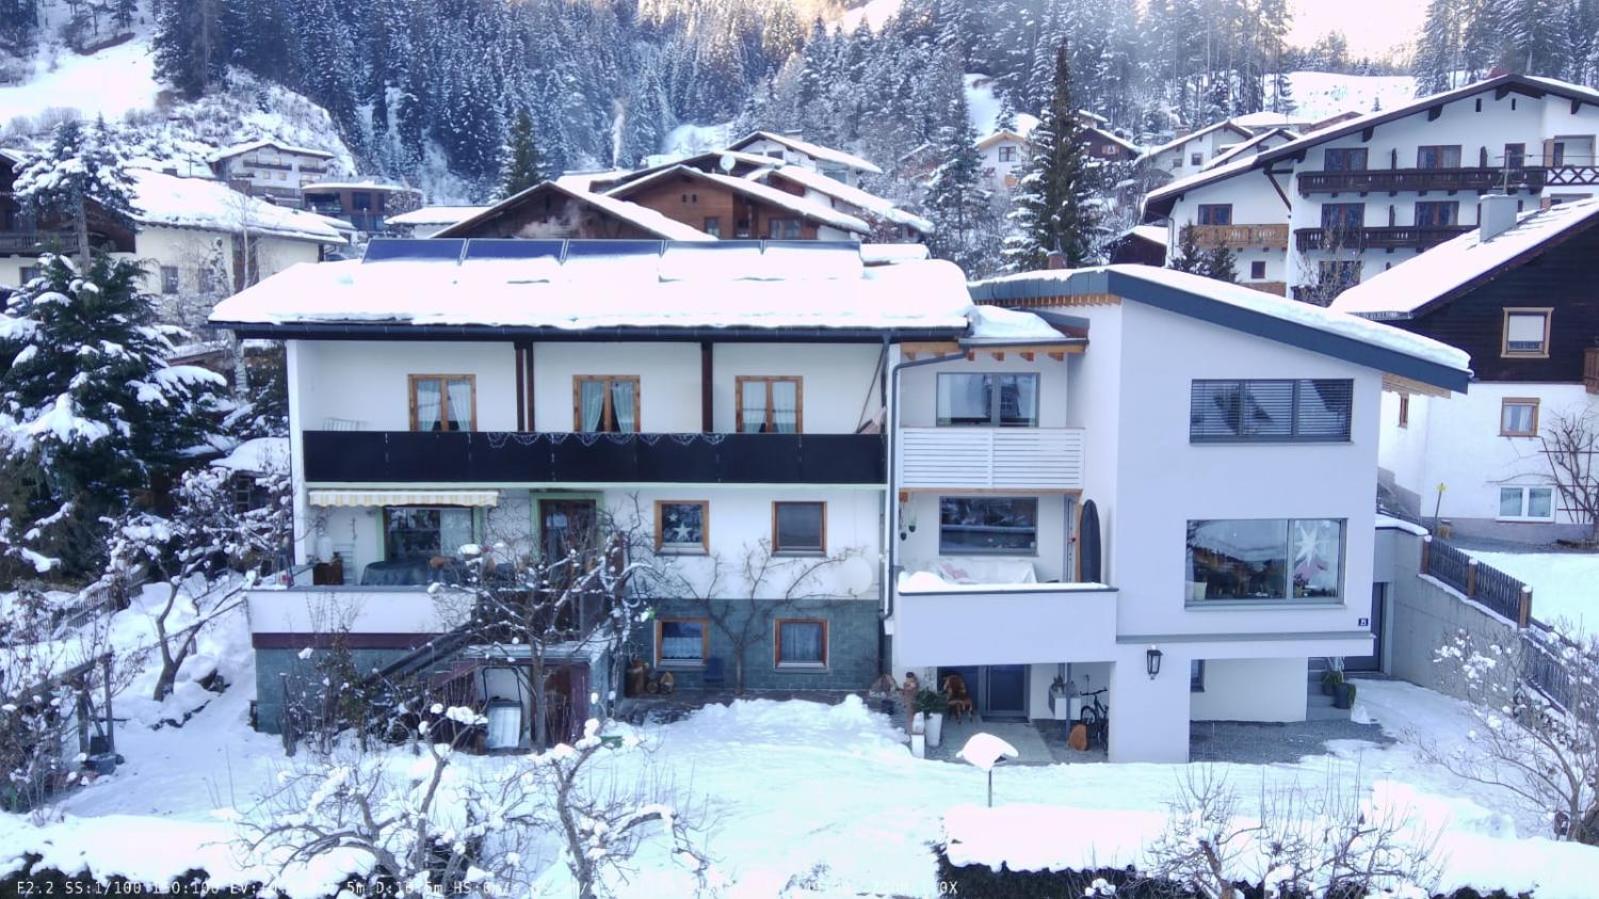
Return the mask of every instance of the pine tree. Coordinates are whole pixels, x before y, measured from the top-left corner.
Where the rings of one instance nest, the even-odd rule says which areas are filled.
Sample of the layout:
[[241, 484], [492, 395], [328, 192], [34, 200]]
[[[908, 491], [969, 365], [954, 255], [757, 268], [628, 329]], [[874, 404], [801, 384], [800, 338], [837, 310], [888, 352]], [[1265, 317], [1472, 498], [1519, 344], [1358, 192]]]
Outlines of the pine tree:
[[1193, 225], [1184, 225], [1179, 231], [1179, 239], [1176, 252], [1168, 262], [1168, 267], [1178, 271], [1204, 275], [1207, 263], [1204, 251], [1198, 247]]
[[199, 97], [220, 81], [224, 73], [227, 56], [222, 23], [221, 0], [156, 0], [154, 7], [156, 28], [151, 40], [157, 76], [176, 87], [180, 94], [190, 99]]
[[1205, 254], [1200, 272], [1206, 276], [1218, 280], [1233, 283], [1237, 282], [1236, 255], [1234, 251], [1223, 246], [1218, 246]]
[[143, 272], [137, 264], [100, 255], [83, 271], [61, 256], [45, 256], [42, 276], [11, 296], [0, 324], [0, 463], [4, 468], [6, 515], [27, 552], [58, 559], [69, 573], [92, 571], [103, 548], [101, 517], [121, 511], [155, 479], [175, 471], [194, 447], [204, 444], [224, 381], [220, 376], [196, 367], [167, 365], [172, 329], [157, 325], [153, 298], [138, 288]]
[[526, 109], [518, 111], [502, 156], [500, 175], [499, 197], [504, 200], [542, 182], [541, 162], [534, 136], [532, 118]]
[[976, 146], [977, 138], [968, 120], [964, 92], [954, 92], [950, 102], [949, 123], [942, 129], [934, 148], [935, 158], [942, 162], [931, 176], [925, 202], [936, 229], [929, 242], [935, 255], [953, 261], [969, 272], [980, 263], [980, 249], [973, 238], [986, 202], [978, 186], [981, 172], [982, 157]]
[[115, 0], [112, 9], [112, 21], [118, 27], [124, 29], [131, 28], [138, 13], [138, 0]]
[[1461, 48], [1462, 26], [1459, 0], [1430, 0], [1421, 33], [1418, 39], [1413, 69], [1416, 80], [1416, 96], [1426, 96], [1451, 89], [1455, 84], [1456, 71], [1461, 67]]
[[15, 200], [41, 217], [64, 219], [72, 222], [80, 265], [87, 269], [90, 251], [88, 224], [91, 205], [111, 222], [128, 225], [136, 212], [132, 180], [126, 170], [117, 143], [102, 117], [92, 129], [86, 131], [77, 120], [68, 120], [58, 126], [48, 151], [30, 159], [21, 166], [13, 186]]
[[1007, 238], [1004, 252], [1007, 266], [1012, 272], [1045, 268], [1051, 250], [1060, 249], [1069, 268], [1090, 262], [1094, 247], [1096, 215], [1090, 200], [1090, 177], [1072, 91], [1069, 49], [1064, 42], [1057, 50], [1050, 102], [1038, 127], [1033, 131], [1034, 155], [1026, 167], [1011, 217], [1016, 230]]

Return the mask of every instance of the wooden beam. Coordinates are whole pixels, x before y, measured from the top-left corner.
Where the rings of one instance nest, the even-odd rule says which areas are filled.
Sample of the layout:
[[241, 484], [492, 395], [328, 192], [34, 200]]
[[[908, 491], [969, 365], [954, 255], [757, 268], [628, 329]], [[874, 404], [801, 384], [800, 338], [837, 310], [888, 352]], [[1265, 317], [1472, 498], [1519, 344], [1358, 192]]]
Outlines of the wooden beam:
[[1362, 130], [1361, 136], [1361, 140], [1363, 143], [1370, 142], [1374, 134], [1374, 126], [1368, 126]]
[[1403, 394], [1411, 394], [1447, 398], [1451, 396], [1450, 391], [1397, 375], [1385, 373], [1383, 377], [1382, 388], [1387, 391]]
[[516, 429], [520, 432], [528, 431], [526, 396], [526, 345], [518, 341], [514, 346], [516, 401]]
[[[709, 341], [701, 341], [701, 403], [702, 433], [712, 433], [714, 428], [713, 344]], [[741, 400], [736, 396], [733, 401], [737, 403]]]
[[1505, 86], [1500, 86], [1495, 90], [1494, 97], [1496, 101], [1504, 99], [1510, 93], [1510, 89]]
[[960, 352], [960, 345], [954, 341], [908, 341], [900, 344], [901, 350], [909, 358], [923, 353], [934, 356], [941, 355], [952, 355]]
[[1431, 107], [1427, 111], [1427, 121], [1433, 121], [1440, 117], [1443, 109], [1442, 105], [1436, 105]]
[[992, 351], [991, 355], [994, 360], [1002, 362], [1005, 358], [1005, 352], [1001, 351]]
[[1048, 357], [1056, 361], [1064, 361], [1065, 357], [1065, 352], [1061, 351], [1052, 351], [1048, 353]]
[[1024, 361], [1031, 362], [1035, 360], [1035, 353], [1032, 351], [1023, 351], [1019, 354]]

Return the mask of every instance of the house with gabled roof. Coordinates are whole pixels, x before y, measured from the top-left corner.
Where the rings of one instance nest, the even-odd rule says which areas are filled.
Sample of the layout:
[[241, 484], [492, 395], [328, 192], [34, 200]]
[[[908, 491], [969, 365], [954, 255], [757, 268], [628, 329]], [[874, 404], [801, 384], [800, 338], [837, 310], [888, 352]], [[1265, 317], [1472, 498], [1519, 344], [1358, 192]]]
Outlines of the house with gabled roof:
[[746, 152], [812, 168], [841, 182], [858, 187], [863, 176], [884, 174], [882, 169], [872, 162], [854, 154], [810, 142], [794, 136], [768, 131], [756, 131], [728, 145], [727, 150]]
[[325, 179], [331, 174], [336, 158], [335, 154], [319, 149], [294, 145], [268, 138], [231, 145], [214, 152], [209, 160], [213, 173], [235, 189], [249, 194], [294, 206], [301, 205], [303, 186]]
[[1474, 376], [1468, 397], [1443, 402], [1409, 392], [1384, 397], [1380, 467], [1393, 504], [1412, 515], [1442, 518], [1454, 533], [1536, 544], [1589, 536], [1591, 523], [1560, 489], [1569, 479], [1549, 453], [1563, 424], [1578, 422], [1589, 436], [1599, 407], [1599, 306], [1594, 289], [1593, 260], [1599, 257], [1599, 197], [1517, 212], [1517, 198], [1491, 194], [1481, 199], [1480, 228], [1457, 237], [1348, 289], [1331, 302], [1334, 310], [1355, 314], [1452, 345], [1472, 355]]
[[1149, 148], [1139, 158], [1139, 162], [1148, 169], [1174, 179], [1180, 179], [1203, 169], [1207, 163], [1230, 147], [1254, 137], [1253, 131], [1230, 120], [1222, 120]]
[[578, 185], [564, 178], [543, 182], [435, 232], [432, 236], [448, 238], [611, 239], [664, 239], [684, 241], [714, 240], [713, 236], [652, 209], [626, 200], [582, 189]]
[[722, 239], [859, 240], [873, 233], [869, 222], [822, 202], [743, 177], [678, 165], [622, 184], [607, 191], [606, 196], [648, 207], [671, 219]]

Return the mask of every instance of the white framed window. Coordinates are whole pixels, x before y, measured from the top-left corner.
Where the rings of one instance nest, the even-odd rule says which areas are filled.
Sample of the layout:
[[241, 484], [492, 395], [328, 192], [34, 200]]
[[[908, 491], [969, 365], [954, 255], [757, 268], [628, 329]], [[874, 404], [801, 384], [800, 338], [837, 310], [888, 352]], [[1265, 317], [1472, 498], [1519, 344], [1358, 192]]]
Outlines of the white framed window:
[[1554, 505], [1553, 488], [1549, 486], [1512, 486], [1499, 488], [1499, 520], [1510, 521], [1554, 521]]

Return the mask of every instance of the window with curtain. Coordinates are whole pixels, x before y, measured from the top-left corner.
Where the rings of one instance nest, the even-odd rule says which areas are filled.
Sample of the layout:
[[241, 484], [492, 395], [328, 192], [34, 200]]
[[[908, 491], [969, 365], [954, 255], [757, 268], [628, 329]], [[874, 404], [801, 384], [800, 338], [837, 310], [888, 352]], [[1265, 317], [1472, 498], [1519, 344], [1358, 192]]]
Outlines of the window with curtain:
[[802, 378], [795, 376], [741, 376], [735, 378], [735, 388], [738, 398], [736, 429], [741, 433], [801, 433], [803, 429], [803, 393]]
[[939, 553], [943, 555], [1033, 555], [1037, 553], [1038, 499], [1029, 497], [942, 497], [940, 501]]
[[1552, 309], [1505, 309], [1502, 356], [1544, 357], [1548, 355], [1548, 342]]
[[657, 621], [657, 666], [699, 666], [705, 661], [709, 630], [705, 619], [674, 619], [664, 618]]
[[1364, 223], [1365, 203], [1324, 203], [1321, 208], [1321, 225], [1323, 230], [1341, 233], [1361, 228]]
[[825, 553], [826, 536], [825, 519], [825, 503], [788, 501], [773, 503], [773, 553], [778, 554], [816, 555]]
[[640, 380], [638, 376], [581, 376], [574, 376], [574, 429], [581, 432], [599, 433], [635, 433], [639, 431], [641, 399]]
[[474, 538], [474, 517], [472, 509], [456, 508], [386, 507], [383, 512], [384, 523], [385, 557], [390, 560], [416, 559], [458, 555], [462, 546], [476, 542]]
[[802, 224], [799, 218], [774, 218], [768, 220], [768, 239], [796, 240], [802, 238]]
[[475, 431], [475, 375], [410, 375], [409, 380], [411, 427], [412, 431]]
[[776, 624], [776, 663], [778, 667], [824, 667], [827, 663], [827, 626], [825, 621], [818, 619], [779, 619]]
[[1443, 227], [1459, 225], [1459, 204], [1455, 201], [1418, 201], [1415, 205], [1414, 212], [1415, 224], [1419, 227]]
[[1337, 519], [1263, 519], [1255, 520], [1200, 520], [1187, 523], [1188, 601], [1233, 600], [1336, 599], [1341, 595], [1345, 522]]
[[655, 543], [657, 552], [680, 553], [708, 553], [708, 501], [655, 501], [656, 534]]
[[1196, 380], [1191, 383], [1190, 439], [1193, 443], [1259, 441], [1340, 442], [1350, 440], [1353, 382], [1347, 379], [1322, 379], [1286, 380]]
[[1039, 376], [1035, 374], [959, 373], [940, 373], [937, 378], [937, 422], [939, 426], [1038, 427], [1038, 394]]
[[1366, 148], [1334, 148], [1325, 150], [1324, 163], [1324, 169], [1328, 171], [1364, 171], [1367, 167], [1368, 157]]
[[1502, 400], [1501, 417], [1501, 436], [1524, 437], [1535, 437], [1538, 431], [1538, 417], [1540, 402], [1535, 398], [1506, 398]]
[[1198, 224], [1203, 225], [1232, 225], [1232, 204], [1198, 204]]
[[1502, 520], [1519, 521], [1550, 521], [1554, 520], [1553, 487], [1512, 486], [1500, 488], [1500, 508], [1498, 518]]
[[1428, 169], [1459, 168], [1461, 164], [1461, 147], [1457, 145], [1424, 145], [1417, 148], [1417, 168]]

